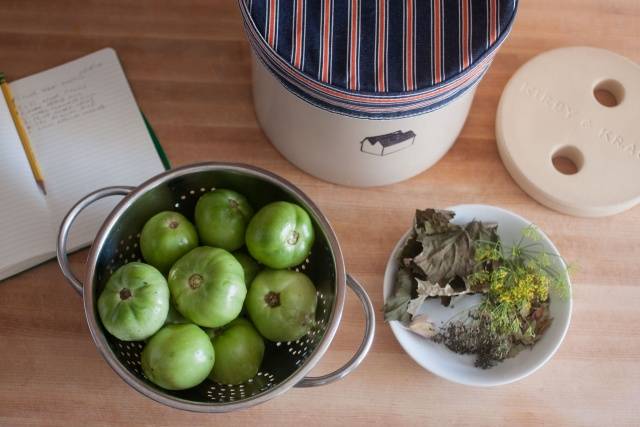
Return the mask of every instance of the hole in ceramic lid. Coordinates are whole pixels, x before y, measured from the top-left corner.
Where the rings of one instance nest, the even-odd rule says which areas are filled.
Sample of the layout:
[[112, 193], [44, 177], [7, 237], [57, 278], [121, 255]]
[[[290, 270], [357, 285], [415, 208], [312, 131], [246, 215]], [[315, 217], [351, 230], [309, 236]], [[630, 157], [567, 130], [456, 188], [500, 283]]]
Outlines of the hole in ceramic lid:
[[552, 156], [552, 164], [557, 171], [565, 175], [573, 175], [577, 173], [582, 169], [584, 162], [584, 158], [580, 150], [573, 146], [564, 146], [556, 151]]
[[625, 90], [621, 83], [612, 79], [608, 79], [600, 82], [594, 87], [593, 94], [598, 103], [606, 107], [614, 107], [622, 103], [625, 95]]

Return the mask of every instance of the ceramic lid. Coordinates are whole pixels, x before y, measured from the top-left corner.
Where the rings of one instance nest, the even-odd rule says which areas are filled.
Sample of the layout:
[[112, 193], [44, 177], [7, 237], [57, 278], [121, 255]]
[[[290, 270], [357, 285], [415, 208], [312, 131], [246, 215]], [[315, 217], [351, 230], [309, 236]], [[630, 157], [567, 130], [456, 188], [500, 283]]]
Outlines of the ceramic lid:
[[518, 0], [238, 0], [249, 40], [256, 55], [279, 80], [293, 93], [324, 109], [357, 117], [379, 118], [400, 117], [424, 113], [444, 105], [476, 84], [486, 71], [498, 47], [504, 40], [512, 25], [517, 7]]
[[584, 47], [572, 47], [548, 51], [530, 60], [517, 71], [505, 87], [497, 110], [496, 135], [500, 154], [505, 165], [516, 182], [530, 195], [544, 205], [567, 214], [592, 217], [611, 215], [640, 204], [640, 66], [625, 57], [603, 49]]

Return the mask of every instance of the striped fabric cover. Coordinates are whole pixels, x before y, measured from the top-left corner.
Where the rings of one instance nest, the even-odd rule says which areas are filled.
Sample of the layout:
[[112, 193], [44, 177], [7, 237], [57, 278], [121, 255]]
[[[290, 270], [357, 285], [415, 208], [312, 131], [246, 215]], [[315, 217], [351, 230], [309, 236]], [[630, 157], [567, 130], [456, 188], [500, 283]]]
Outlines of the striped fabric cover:
[[294, 94], [321, 108], [350, 116], [379, 119], [410, 116], [427, 112], [441, 107], [469, 89], [483, 77], [498, 48], [510, 30], [515, 16], [518, 0], [238, 0], [249, 40], [256, 55], [273, 74]]

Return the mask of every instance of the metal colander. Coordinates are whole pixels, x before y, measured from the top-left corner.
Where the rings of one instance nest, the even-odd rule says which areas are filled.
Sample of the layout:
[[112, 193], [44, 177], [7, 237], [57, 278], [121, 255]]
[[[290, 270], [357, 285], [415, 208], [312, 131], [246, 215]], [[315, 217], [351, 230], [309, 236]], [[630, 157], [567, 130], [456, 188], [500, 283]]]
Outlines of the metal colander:
[[[124, 381], [143, 394], [159, 402], [176, 408], [204, 412], [224, 412], [248, 407], [268, 400], [286, 391], [293, 386], [313, 386], [325, 384], [345, 376], [359, 365], [368, 352], [373, 340], [375, 325], [373, 306], [364, 289], [352, 278], [346, 275], [341, 251], [334, 232], [325, 217], [310, 199], [289, 182], [271, 173], [251, 166], [219, 163], [207, 163], [188, 166], [168, 171], [149, 180], [138, 187], [109, 187], [91, 193], [73, 207], [62, 222], [58, 239], [58, 260], [63, 273], [72, 286], [83, 295], [86, 318], [94, 341], [102, 356]], [[306, 336], [291, 342], [270, 342], [265, 339], [266, 349], [260, 372], [253, 378], [240, 385], [219, 384], [208, 379], [194, 388], [180, 391], [168, 391], [158, 387], [146, 379], [141, 369], [140, 354], [144, 346], [144, 342], [123, 342], [110, 335], [101, 324], [96, 305], [97, 298], [112, 273], [123, 264], [141, 259], [139, 244], [140, 230], [150, 217], [163, 210], [177, 210], [192, 219], [195, 203], [201, 195], [217, 188], [232, 189], [245, 195], [256, 210], [270, 202], [278, 200], [291, 201], [304, 207], [312, 219], [317, 239], [308, 258], [294, 269], [306, 273], [317, 287], [318, 303], [315, 325]], [[346, 284], [359, 296], [366, 314], [364, 339], [356, 353], [346, 365], [334, 372], [320, 377], [305, 376], [317, 363], [327, 349], [337, 330], [341, 318], [345, 296]], [[70, 270], [66, 249], [68, 233], [77, 215], [85, 208], [99, 199], [116, 195], [125, 196], [106, 219], [94, 241], [87, 260], [83, 283]]]

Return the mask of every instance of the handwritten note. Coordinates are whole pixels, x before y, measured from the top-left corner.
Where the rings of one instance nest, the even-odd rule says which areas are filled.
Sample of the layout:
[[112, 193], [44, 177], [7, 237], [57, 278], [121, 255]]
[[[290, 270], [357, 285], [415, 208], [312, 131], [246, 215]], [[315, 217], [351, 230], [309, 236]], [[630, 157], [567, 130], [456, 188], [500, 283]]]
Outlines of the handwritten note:
[[[19, 139], [15, 136], [1, 144], [5, 145], [0, 153], [0, 182], [11, 184], [0, 187], [0, 234], [14, 240], [5, 245], [0, 245], [0, 279], [53, 256], [57, 231], [63, 217], [76, 202], [89, 193], [100, 188], [115, 185], [136, 185], [162, 171], [163, 167], [143, 120], [116, 54], [112, 49], [104, 49], [74, 61], [11, 83], [16, 102], [44, 174], [48, 192], [46, 196], [39, 193], [26, 163]], [[69, 239], [71, 248], [83, 247], [92, 241], [99, 227], [118, 200], [110, 198], [97, 202], [84, 211], [73, 226]], [[0, 109], [0, 135], [12, 135], [10, 117]]]
[[93, 80], [101, 73], [103, 66], [103, 62], [94, 62], [79, 70], [72, 76], [61, 81], [52, 83], [33, 90], [16, 98], [19, 110], [24, 120], [27, 131], [41, 131], [53, 126], [76, 120], [83, 120], [86, 116], [97, 113], [105, 109], [104, 101], [92, 86]]

